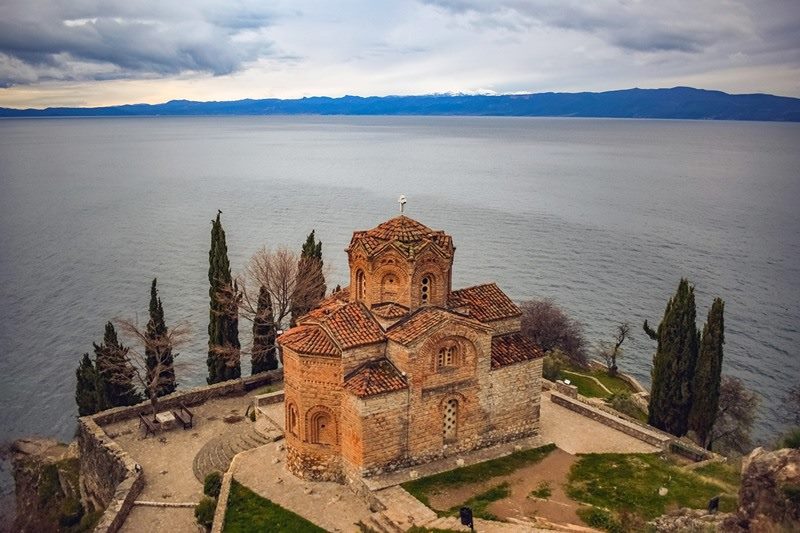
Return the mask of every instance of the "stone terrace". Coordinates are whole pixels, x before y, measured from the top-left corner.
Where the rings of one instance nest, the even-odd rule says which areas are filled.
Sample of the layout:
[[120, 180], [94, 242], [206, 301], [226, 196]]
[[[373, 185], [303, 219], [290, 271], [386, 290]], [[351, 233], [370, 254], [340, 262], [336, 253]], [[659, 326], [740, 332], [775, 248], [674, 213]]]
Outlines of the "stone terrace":
[[[280, 429], [283, 425], [283, 403], [276, 403], [260, 407], [260, 419], [254, 424], [244, 417], [247, 407], [253, 402], [254, 393], [211, 399], [192, 408], [195, 427], [186, 431], [179, 426], [145, 438], [136, 418], [104, 425], [103, 429], [143, 467], [145, 485], [121, 531], [126, 532], [153, 531], [197, 531], [192, 508], [203, 496], [201, 478], [208, 469], [226, 469], [235, 454], [253, 449], [239, 456], [234, 471], [235, 478], [258, 493], [332, 531], [358, 531], [355, 522], [370, 523], [369, 516], [375, 517], [368, 505], [345, 486], [332, 483], [310, 482], [297, 479], [285, 469], [284, 453], [280, 442], [269, 442], [280, 437]], [[541, 433], [537, 437], [454, 457], [366, 480], [379, 497], [392, 487], [417, 475], [423, 476], [507, 454], [515, 449], [533, 447], [550, 441], [570, 454], [594, 452], [657, 452], [657, 448], [549, 401], [549, 393], [544, 393], [541, 405]], [[383, 511], [388, 515], [402, 515], [408, 510], [404, 507]], [[531, 529], [519, 525], [519, 531]]]
[[[214, 469], [226, 470], [233, 456], [240, 452], [269, 442], [269, 436], [260, 435], [254, 431], [254, 424], [244, 416], [248, 406], [253, 402], [253, 393], [211, 399], [202, 404], [190, 408], [194, 415], [194, 428], [185, 430], [178, 424], [153, 436], [143, 437], [144, 430], [138, 427], [138, 418], [103, 425], [107, 434], [143, 468], [145, 485], [121, 530], [125, 532], [156, 531], [197, 531], [192, 507], [203, 497], [202, 482], [197, 478]], [[225, 422], [225, 417], [231, 417], [236, 422]], [[191, 506], [179, 507], [183, 503]]]

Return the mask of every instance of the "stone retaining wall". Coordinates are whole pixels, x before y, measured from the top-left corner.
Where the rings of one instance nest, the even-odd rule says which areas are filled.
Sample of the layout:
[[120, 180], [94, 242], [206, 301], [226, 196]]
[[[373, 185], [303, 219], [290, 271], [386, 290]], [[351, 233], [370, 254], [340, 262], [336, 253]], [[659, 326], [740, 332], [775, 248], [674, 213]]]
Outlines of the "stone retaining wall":
[[113, 533], [120, 528], [144, 485], [144, 480], [141, 466], [137, 463], [108, 436], [92, 417], [83, 417], [79, 419], [78, 438], [80, 457], [81, 484], [86, 495], [98, 508], [106, 508], [94, 532]]
[[[105, 433], [101, 426], [119, 421], [138, 417], [140, 413], [149, 413], [152, 408], [151, 403], [147, 401], [133, 406], [115, 408], [89, 416], [79, 418], [78, 439], [80, 458], [81, 483], [87, 496], [97, 507], [106, 509], [94, 531], [114, 533], [120, 528], [145, 484], [141, 466], [137, 463]], [[282, 368], [252, 376], [207, 386], [194, 388], [161, 397], [158, 404], [160, 409], [171, 409], [182, 403], [186, 405], [197, 405], [214, 398], [243, 393], [281, 380], [283, 375]]]

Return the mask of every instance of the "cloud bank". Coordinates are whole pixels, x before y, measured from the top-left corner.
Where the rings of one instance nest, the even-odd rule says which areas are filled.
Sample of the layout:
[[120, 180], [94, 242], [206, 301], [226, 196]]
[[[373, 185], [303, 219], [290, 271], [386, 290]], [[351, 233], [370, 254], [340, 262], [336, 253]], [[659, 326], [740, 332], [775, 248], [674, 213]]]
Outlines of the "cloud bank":
[[0, 5], [0, 88], [0, 106], [18, 103], [88, 105], [185, 98], [210, 100], [268, 96], [420, 94], [434, 92], [519, 92], [601, 90], [618, 88], [691, 85], [737, 92], [764, 92], [800, 96], [800, 11], [795, 0], [662, 0], [656, 3], [637, 0], [456, 0], [316, 1], [196, 0], [191, 1], [5, 0]]

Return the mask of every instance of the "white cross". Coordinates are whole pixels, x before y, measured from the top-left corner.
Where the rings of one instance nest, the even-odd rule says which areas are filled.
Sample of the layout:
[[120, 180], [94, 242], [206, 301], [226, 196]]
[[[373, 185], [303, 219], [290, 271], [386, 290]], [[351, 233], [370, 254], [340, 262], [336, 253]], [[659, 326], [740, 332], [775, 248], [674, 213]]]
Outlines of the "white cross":
[[400, 205], [400, 210], [401, 214], [403, 213], [404, 209], [404, 205], [405, 205], [407, 201], [405, 195], [400, 195], [398, 202]]

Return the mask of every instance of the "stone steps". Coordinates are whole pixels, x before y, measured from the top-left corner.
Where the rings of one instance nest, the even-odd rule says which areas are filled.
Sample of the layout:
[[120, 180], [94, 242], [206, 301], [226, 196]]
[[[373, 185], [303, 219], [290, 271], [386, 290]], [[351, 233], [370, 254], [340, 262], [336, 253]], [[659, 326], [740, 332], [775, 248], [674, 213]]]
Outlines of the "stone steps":
[[364, 525], [371, 530], [377, 533], [401, 533], [405, 530], [395, 524], [382, 512], [377, 512], [372, 514], [364, 520]]
[[214, 471], [226, 473], [234, 456], [242, 452], [267, 444], [271, 441], [256, 431], [253, 425], [246, 425], [239, 431], [223, 434], [208, 441], [195, 456], [193, 464], [193, 472], [196, 478], [202, 483], [206, 475]]

